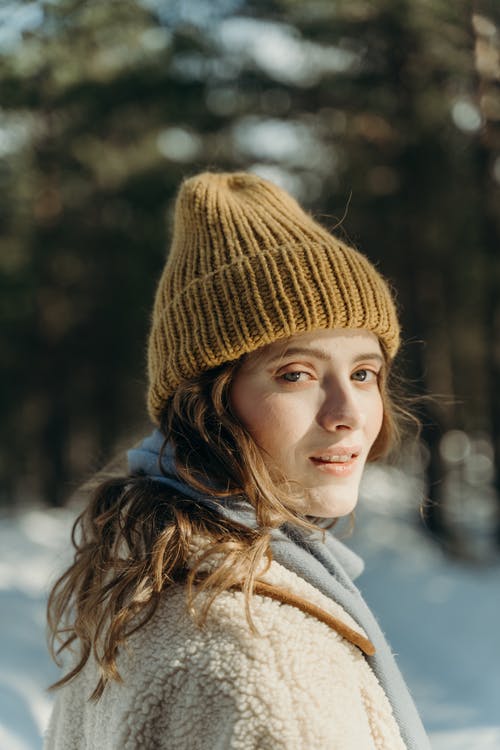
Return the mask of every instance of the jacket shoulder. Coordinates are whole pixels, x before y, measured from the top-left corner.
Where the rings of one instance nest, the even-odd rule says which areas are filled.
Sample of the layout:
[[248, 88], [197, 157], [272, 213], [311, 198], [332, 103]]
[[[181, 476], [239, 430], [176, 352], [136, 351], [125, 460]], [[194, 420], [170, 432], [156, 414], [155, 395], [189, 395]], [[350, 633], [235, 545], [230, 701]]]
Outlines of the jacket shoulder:
[[[357, 750], [361, 747], [401, 750], [403, 746], [381, 687], [367, 679], [371, 672], [362, 652], [325, 624], [297, 608], [263, 596], [252, 596], [251, 613], [259, 635], [254, 635], [247, 622], [243, 593], [239, 591], [224, 592], [215, 599], [203, 630], [197, 626], [187, 609], [185, 587], [176, 586], [166, 591], [153, 618], [129, 639], [119, 655], [118, 666], [124, 683], [109, 682], [99, 703], [76, 707], [82, 700], [82, 690], [91, 692], [89, 679], [97, 679], [90, 666], [64, 697], [65, 711], [84, 712], [83, 726], [79, 729], [87, 739], [86, 748], [100, 747], [132, 749], [141, 746], [172, 750], [196, 750], [209, 747], [232, 748], [240, 750], [304, 750], [313, 746]], [[280, 585], [298, 586], [287, 575], [275, 569]], [[48, 748], [80, 747], [76, 745], [53, 744]]]
[[157, 746], [183, 750], [209, 747], [294, 749], [317, 747], [337, 747], [346, 750], [375, 747], [372, 720], [373, 711], [388, 725], [382, 732], [386, 749], [403, 747], [397, 740], [399, 736], [382, 689], [366, 680], [369, 669], [362, 652], [323, 623], [293, 606], [262, 596], [252, 597], [251, 613], [259, 635], [252, 633], [246, 617], [243, 592], [226, 592], [217, 597], [211, 608], [204, 629], [199, 629], [187, 611], [184, 588], [178, 587], [165, 597], [153, 621], [139, 632], [123, 666], [125, 682], [140, 682], [140, 702], [149, 706], [143, 730], [161, 734], [150, 738], [151, 743], [160, 743], [160, 737], [169, 737], [171, 744]]

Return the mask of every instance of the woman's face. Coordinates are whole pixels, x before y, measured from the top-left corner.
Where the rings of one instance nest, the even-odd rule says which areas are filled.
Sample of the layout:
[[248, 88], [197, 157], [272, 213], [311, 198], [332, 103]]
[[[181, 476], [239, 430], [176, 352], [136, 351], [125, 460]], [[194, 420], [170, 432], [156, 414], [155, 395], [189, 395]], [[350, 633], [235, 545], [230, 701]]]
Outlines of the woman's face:
[[362, 472], [369, 453], [382, 425], [383, 405], [378, 379], [384, 360], [377, 337], [365, 329], [327, 329], [293, 336], [285, 342], [273, 343], [248, 355], [235, 375], [230, 396], [233, 410], [262, 451], [264, 458], [272, 473], [273, 465], [282, 471], [287, 479], [297, 481], [306, 491], [303, 495], [306, 504], [300, 510], [307, 515], [332, 518], [349, 514], [356, 506]]

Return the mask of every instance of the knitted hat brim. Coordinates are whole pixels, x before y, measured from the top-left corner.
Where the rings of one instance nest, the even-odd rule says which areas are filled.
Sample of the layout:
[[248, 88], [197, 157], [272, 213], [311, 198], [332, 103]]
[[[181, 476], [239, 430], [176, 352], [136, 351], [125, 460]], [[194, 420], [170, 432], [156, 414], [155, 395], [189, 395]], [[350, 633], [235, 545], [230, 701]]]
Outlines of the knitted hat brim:
[[[221, 266], [200, 278], [195, 278], [177, 294], [168, 282], [158, 290], [153, 313], [157, 323], [152, 329], [150, 339], [148, 412], [157, 425], [165, 403], [181, 383], [223, 363], [232, 361], [261, 347], [292, 335], [320, 329], [341, 328], [366, 329], [378, 336], [389, 358], [394, 357], [399, 345], [399, 327], [394, 302], [384, 279], [364, 256], [332, 236], [331, 243], [311, 243], [306, 246], [292, 245], [263, 249], [252, 255], [242, 255], [232, 262]], [[168, 358], [162, 359], [151, 352], [168, 351]], [[248, 306], [249, 297], [254, 304]]]

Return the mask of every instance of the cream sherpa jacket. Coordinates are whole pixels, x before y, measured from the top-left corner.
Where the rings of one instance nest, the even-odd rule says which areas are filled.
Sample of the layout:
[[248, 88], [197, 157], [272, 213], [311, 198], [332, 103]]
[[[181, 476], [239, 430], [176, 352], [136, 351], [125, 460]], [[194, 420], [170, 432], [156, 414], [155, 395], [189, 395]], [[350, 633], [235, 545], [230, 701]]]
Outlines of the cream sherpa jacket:
[[130, 638], [117, 661], [124, 683], [109, 682], [99, 703], [87, 701], [97, 681], [97, 672], [91, 663], [59, 693], [46, 738], [45, 750], [229, 750], [401, 750], [405, 748], [388, 700], [363, 654], [372, 646], [360, 628], [342, 608], [288, 569], [273, 561], [268, 571], [258, 578], [263, 582], [252, 600], [252, 613], [260, 635], [252, 635], [245, 617], [243, 592], [225, 592], [214, 601], [204, 630], [197, 629], [186, 609], [184, 586], [168, 588], [161, 605], [150, 622]]

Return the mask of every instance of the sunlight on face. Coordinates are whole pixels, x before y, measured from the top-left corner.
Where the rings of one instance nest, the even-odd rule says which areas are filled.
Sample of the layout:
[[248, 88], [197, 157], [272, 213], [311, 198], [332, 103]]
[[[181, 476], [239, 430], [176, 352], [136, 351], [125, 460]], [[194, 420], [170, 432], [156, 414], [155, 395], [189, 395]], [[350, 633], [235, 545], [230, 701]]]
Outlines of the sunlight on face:
[[231, 391], [231, 407], [262, 451], [265, 460], [271, 471], [276, 467], [282, 472], [288, 481], [297, 482], [304, 488], [301, 511], [309, 515], [332, 518], [349, 514], [356, 506], [362, 472], [371, 448], [381, 428], [383, 416], [383, 404], [377, 376], [385, 365], [377, 336], [363, 329], [327, 329], [293, 336], [286, 340], [271, 344], [246, 356], [235, 376]]

